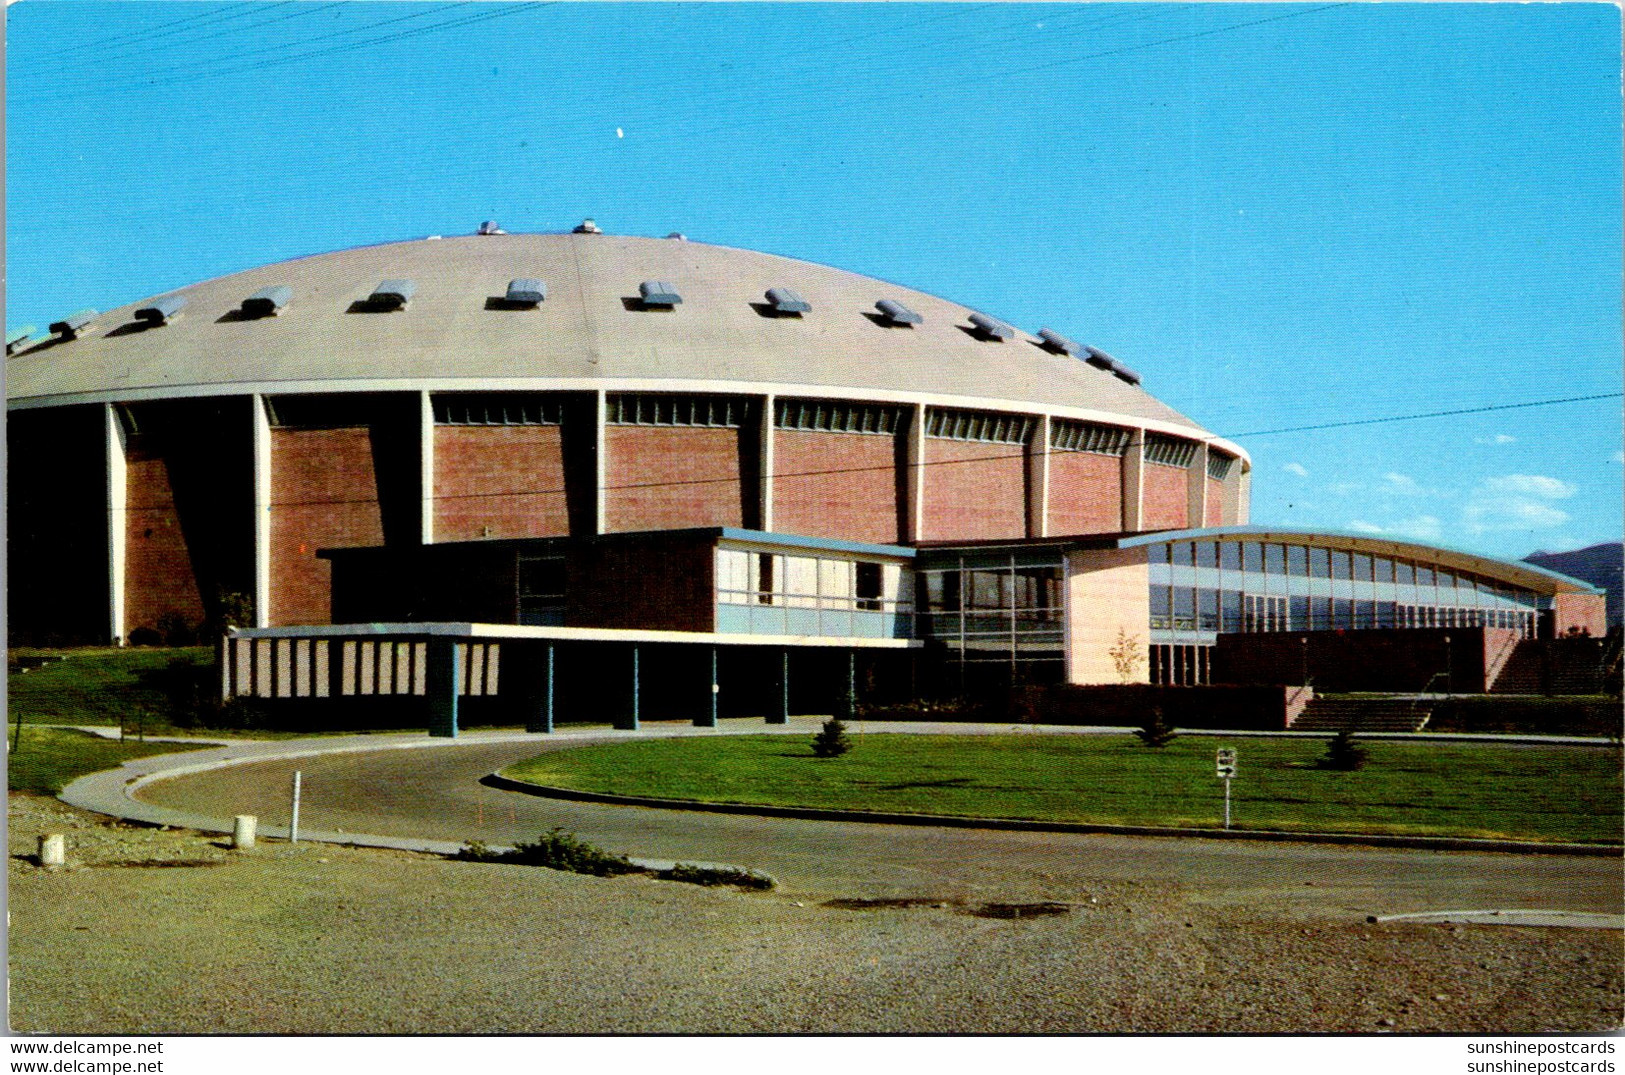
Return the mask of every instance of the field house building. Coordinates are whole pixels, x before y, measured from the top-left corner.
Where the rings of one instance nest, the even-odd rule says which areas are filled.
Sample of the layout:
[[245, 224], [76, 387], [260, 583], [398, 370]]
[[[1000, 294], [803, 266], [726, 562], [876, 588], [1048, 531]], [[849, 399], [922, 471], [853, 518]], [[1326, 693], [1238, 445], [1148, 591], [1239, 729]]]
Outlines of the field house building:
[[1524, 641], [1605, 630], [1599, 590], [1534, 566], [1373, 537], [1289, 532], [1248, 524], [1249, 455], [1157, 400], [1122, 361], [1046, 328], [1035, 335], [929, 294], [804, 261], [687, 241], [609, 236], [588, 222], [569, 234], [477, 234], [350, 249], [232, 274], [112, 312], [80, 311], [36, 334], [8, 331], [10, 633], [14, 643], [87, 644], [170, 638], [235, 621], [221, 651], [227, 695], [334, 699], [413, 694], [431, 698], [441, 731], [455, 732], [458, 698], [506, 698], [533, 727], [550, 726], [556, 699], [615, 694], [622, 724], [649, 713], [828, 711], [830, 684], [883, 681], [894, 695], [973, 691], [1020, 683], [1326, 682], [1353, 676], [1381, 646], [1382, 689], [1422, 690], [1443, 665], [1480, 690], [1496, 686]]

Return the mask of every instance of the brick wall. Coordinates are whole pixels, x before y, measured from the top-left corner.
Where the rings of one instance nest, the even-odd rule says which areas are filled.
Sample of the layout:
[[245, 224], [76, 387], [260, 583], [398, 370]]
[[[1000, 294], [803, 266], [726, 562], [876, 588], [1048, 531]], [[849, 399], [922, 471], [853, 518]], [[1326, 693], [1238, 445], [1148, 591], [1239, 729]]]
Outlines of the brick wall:
[[1224, 514], [1224, 500], [1226, 491], [1224, 483], [1206, 477], [1206, 512], [1204, 525], [1211, 527], [1226, 525]]
[[1066, 636], [1068, 682], [1075, 684], [1117, 684], [1126, 680], [1110, 651], [1124, 641], [1139, 655], [1126, 681], [1144, 683], [1149, 676], [1149, 610], [1148, 555], [1144, 548], [1079, 551], [1067, 554], [1065, 575], [1067, 619]]
[[1188, 473], [1187, 469], [1148, 463], [1144, 467], [1141, 529], [1147, 530], [1186, 527], [1189, 507], [1188, 490]]
[[[755, 430], [611, 425], [605, 428], [606, 464], [605, 530], [612, 532], [704, 526], [753, 526], [757, 488], [742, 477], [741, 440], [755, 437]], [[748, 497], [752, 510], [745, 510]]]
[[570, 532], [561, 426], [437, 426], [434, 432], [434, 490], [435, 540], [443, 542], [490, 538], [562, 536]]
[[1049, 521], [1048, 534], [1063, 535], [1116, 532], [1122, 527], [1122, 462], [1119, 457], [1087, 452], [1052, 452], [1050, 456]]
[[649, 541], [640, 539], [576, 546], [568, 552], [566, 626], [695, 631], [712, 631], [715, 625], [714, 549], [710, 538], [680, 540], [662, 537]]
[[1020, 538], [1026, 536], [1026, 465], [1020, 445], [958, 441], [926, 437], [925, 456], [923, 540]]
[[271, 593], [270, 626], [329, 622], [330, 564], [314, 555], [319, 548], [380, 545], [385, 538], [373, 460], [373, 439], [368, 427], [334, 429], [275, 429], [271, 431], [271, 468], [270, 555]]
[[775, 430], [774, 532], [892, 544], [903, 537], [899, 519], [897, 437], [889, 436], [791, 430]]
[[1566, 593], [1554, 595], [1554, 624], [1556, 633], [1561, 636], [1568, 633], [1571, 627], [1595, 637], [1601, 637], [1607, 634], [1606, 606], [1606, 595]]
[[144, 628], [153, 630], [165, 616], [179, 616], [188, 626], [202, 623], [206, 614], [159, 437], [151, 434], [135, 434], [127, 441], [125, 627], [127, 633]]
[[[1371, 691], [1418, 692], [1428, 689], [1435, 691], [1481, 692], [1487, 689], [1486, 661], [1494, 665], [1513, 632], [1502, 629], [1476, 628], [1422, 628], [1414, 629], [1375, 629], [1218, 635], [1213, 655], [1213, 680], [1218, 683], [1301, 683], [1306, 669], [1316, 692]], [[1449, 669], [1450, 680], [1434, 677]]]

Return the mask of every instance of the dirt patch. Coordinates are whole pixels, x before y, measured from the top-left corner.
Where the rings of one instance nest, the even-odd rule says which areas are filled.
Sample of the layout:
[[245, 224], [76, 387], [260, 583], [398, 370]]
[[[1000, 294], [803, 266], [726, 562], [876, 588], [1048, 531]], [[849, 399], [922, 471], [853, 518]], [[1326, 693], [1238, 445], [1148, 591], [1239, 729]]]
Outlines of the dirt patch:
[[899, 898], [839, 898], [826, 901], [823, 906], [833, 909], [867, 911], [918, 908], [948, 909], [957, 913], [983, 918], [1008, 920], [1013, 919], [1044, 917], [1068, 914], [1073, 908], [1071, 904], [1051, 901], [1016, 903], [994, 902], [970, 903], [961, 899], [944, 899], [925, 897], [903, 897]]
[[1068, 914], [1073, 909], [1069, 904], [1045, 901], [1029, 903], [986, 903], [968, 908], [963, 912], [979, 917], [1001, 919], [1014, 919], [1051, 916]]

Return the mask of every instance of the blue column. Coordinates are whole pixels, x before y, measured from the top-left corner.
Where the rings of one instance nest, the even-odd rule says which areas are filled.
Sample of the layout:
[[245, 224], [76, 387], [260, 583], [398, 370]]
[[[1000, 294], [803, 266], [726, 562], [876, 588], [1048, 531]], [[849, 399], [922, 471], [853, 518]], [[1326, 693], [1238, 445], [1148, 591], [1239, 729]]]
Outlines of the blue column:
[[535, 670], [533, 682], [525, 700], [527, 714], [526, 732], [531, 733], [550, 733], [554, 731], [554, 702], [555, 696], [554, 645], [550, 643], [542, 647], [540, 667]]
[[425, 683], [429, 718], [428, 723], [428, 735], [455, 738], [458, 734], [458, 695], [462, 677], [461, 653], [455, 639], [429, 638], [426, 644]]
[[716, 728], [718, 721], [718, 698], [719, 692], [718, 669], [718, 650], [716, 645], [708, 646], [708, 665], [709, 673], [704, 684], [704, 696], [700, 701], [700, 708], [693, 721], [695, 726]]
[[775, 706], [777, 711], [770, 710], [766, 716], [766, 724], [788, 724], [789, 708], [789, 649], [780, 649], [780, 663], [777, 677]]
[[614, 727], [619, 730], [638, 730], [640, 726], [639, 715], [639, 648], [634, 645], [630, 651], [630, 690], [626, 706], [615, 720]]
[[844, 722], [853, 720], [855, 716], [856, 700], [855, 650], [849, 650], [847, 654], [845, 686], [840, 699], [836, 716]]

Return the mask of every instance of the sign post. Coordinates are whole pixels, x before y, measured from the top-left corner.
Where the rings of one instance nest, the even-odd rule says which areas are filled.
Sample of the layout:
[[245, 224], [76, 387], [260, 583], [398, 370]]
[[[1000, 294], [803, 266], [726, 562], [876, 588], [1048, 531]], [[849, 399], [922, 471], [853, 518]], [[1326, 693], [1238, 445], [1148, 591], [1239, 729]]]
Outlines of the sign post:
[[1224, 781], [1224, 829], [1228, 831], [1231, 826], [1231, 781], [1235, 774], [1237, 766], [1237, 751], [1232, 748], [1221, 748], [1216, 751], [1216, 776]]

